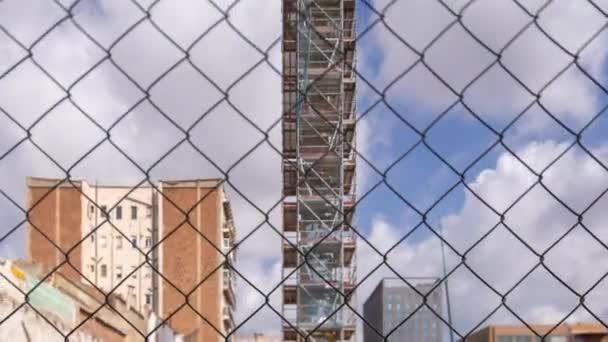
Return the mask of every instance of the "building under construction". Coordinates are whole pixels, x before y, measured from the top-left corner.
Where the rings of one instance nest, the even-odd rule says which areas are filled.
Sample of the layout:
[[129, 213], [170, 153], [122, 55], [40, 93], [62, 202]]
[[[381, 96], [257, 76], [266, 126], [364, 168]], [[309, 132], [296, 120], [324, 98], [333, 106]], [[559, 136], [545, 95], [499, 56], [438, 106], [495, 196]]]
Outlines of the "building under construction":
[[351, 294], [356, 278], [355, 256], [356, 236], [351, 226], [354, 214], [355, 192], [355, 94], [356, 76], [354, 71], [355, 57], [355, 0], [283, 0], [283, 146], [284, 200], [283, 317], [283, 337], [285, 341], [349, 341], [355, 339], [355, 298]]

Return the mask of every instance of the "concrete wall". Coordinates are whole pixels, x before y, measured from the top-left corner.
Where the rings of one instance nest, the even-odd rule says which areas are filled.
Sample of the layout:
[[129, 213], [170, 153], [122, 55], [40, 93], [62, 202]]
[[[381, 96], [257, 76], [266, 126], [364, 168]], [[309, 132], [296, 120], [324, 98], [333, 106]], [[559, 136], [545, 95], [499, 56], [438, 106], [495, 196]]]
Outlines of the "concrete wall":
[[[413, 341], [442, 342], [442, 336], [443, 324], [432, 311], [425, 306], [416, 311], [422, 303], [422, 296], [418, 295], [410, 286], [397, 279], [384, 279], [376, 288], [364, 304], [364, 318], [379, 332], [384, 336], [390, 334], [387, 340], [392, 342]], [[427, 296], [427, 305], [433, 308], [435, 312], [442, 314], [442, 298], [439, 287]], [[364, 324], [364, 334], [365, 342], [385, 341], [372, 328]], [[418, 291], [423, 294], [429, 293], [434, 284], [415, 284]]]
[[[410, 340], [417, 341], [442, 342], [443, 323], [439, 319], [429, 308], [430, 306], [436, 313], [443, 314], [441, 286], [429, 293], [435, 284], [416, 284], [416, 289], [422, 294], [427, 294], [427, 306], [422, 307], [413, 313], [423, 303], [423, 297], [417, 293], [408, 285], [399, 280], [399, 286], [389, 286], [384, 288], [383, 298], [384, 302], [383, 311], [384, 331], [387, 333], [398, 327], [389, 337], [389, 341], [406, 341]], [[407, 317], [407, 321], [403, 322]]]
[[[365, 342], [378, 342], [383, 341], [382, 335], [384, 335], [383, 324], [383, 287], [380, 285], [376, 287], [365, 302], [363, 307], [364, 311], [363, 315], [365, 320], [368, 324], [363, 323], [364, 339]], [[381, 335], [376, 332], [377, 330]]]

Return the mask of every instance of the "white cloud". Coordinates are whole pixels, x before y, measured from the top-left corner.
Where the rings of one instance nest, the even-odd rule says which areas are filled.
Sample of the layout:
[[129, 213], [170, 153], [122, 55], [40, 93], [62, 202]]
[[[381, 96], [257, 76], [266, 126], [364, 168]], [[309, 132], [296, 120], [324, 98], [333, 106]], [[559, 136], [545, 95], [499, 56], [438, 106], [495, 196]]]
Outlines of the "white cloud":
[[[186, 135], [160, 114], [159, 110], [184, 129], [192, 128], [190, 135], [191, 142], [218, 166], [213, 165], [190, 146], [183, 144], [150, 171], [151, 179], [220, 177], [227, 171], [231, 184], [227, 186], [233, 204], [238, 234], [241, 239], [264, 220], [264, 215], [281, 197], [281, 157], [265, 143], [251, 151], [265, 137], [242, 116], [269, 134], [269, 139], [277, 148], [281, 148], [280, 127], [270, 128], [281, 116], [281, 78], [265, 61], [233, 85], [235, 81], [264, 57], [224, 22], [212, 29], [190, 51], [190, 62], [183, 61], [167, 75], [162, 74], [186, 55], [146, 20], [115, 44], [117, 38], [145, 15], [129, 1], [80, 1], [74, 10], [74, 20], [104, 48], [97, 47], [68, 19], [33, 47], [33, 58], [65, 88], [70, 88], [71, 100], [102, 127], [97, 127], [66, 99], [30, 130], [34, 141], [66, 170], [107, 134], [103, 130], [110, 129], [111, 140], [146, 171]], [[0, 78], [0, 107], [27, 128], [66, 94], [29, 60]], [[160, 1], [152, 10], [151, 18], [184, 50], [223, 16], [209, 1]], [[0, 2], [0, 24], [28, 48], [46, 30], [66, 14], [51, 1], [6, 1]], [[279, 236], [266, 225], [240, 246], [238, 269], [256, 286], [269, 291], [268, 285], [278, 284], [277, 266], [281, 250]], [[26, 141], [0, 161], [0, 188], [18, 203], [24, 206], [25, 176], [62, 177], [66, 175]], [[230, 10], [230, 22], [265, 53], [281, 34], [280, 1], [273, 1], [261, 6], [255, 1], [242, 0]], [[106, 141], [73, 168], [71, 176], [105, 183], [136, 184], [146, 176]], [[0, 75], [13, 66], [25, 53], [0, 32]], [[238, 281], [239, 323], [258, 306], [255, 291], [243, 281]], [[4, 153], [26, 134], [17, 126], [9, 122], [0, 126], [0, 153]], [[255, 324], [247, 324], [242, 331], [277, 328], [278, 318], [266, 309], [259, 313]], [[3, 233], [13, 227], [6, 225], [23, 218], [23, 214], [6, 201], [2, 201]], [[106, 60], [76, 84], [72, 83], [102, 58], [109, 46], [112, 60]], [[23, 227], [1, 245], [23, 246]], [[280, 68], [280, 44], [268, 51], [269, 62]], [[280, 230], [279, 209], [270, 214], [271, 223]], [[213, 1], [225, 11], [232, 1]], [[272, 301], [275, 308], [280, 308], [275, 295]], [[4, 253], [15, 256], [14, 247]], [[258, 207], [254, 208], [237, 190]], [[149, 87], [150, 101], [144, 98]], [[247, 152], [248, 157], [234, 165]], [[9, 120], [1, 114], [3, 124]], [[195, 68], [202, 70], [204, 77]]]
[[[517, 205], [507, 209], [533, 182], [533, 178], [519, 166], [519, 161], [509, 154], [502, 154], [494, 167], [484, 170], [468, 185], [481, 197], [501, 212], [505, 212], [505, 224], [538, 254], [545, 253], [544, 264], [567, 284], [581, 294], [586, 292], [608, 272], [608, 251], [605, 247], [608, 235], [607, 216], [608, 198], [604, 196], [590, 208], [586, 209], [608, 186], [608, 173], [581, 150], [571, 150], [543, 176], [543, 183], [566, 203], [575, 203], [578, 213], [584, 212], [582, 224], [599, 239], [601, 243], [576, 223], [578, 219], [538, 185]], [[476, 244], [481, 237], [500, 222], [500, 218], [479, 201], [472, 193], [467, 192], [461, 210], [442, 219], [443, 237], [459, 253], [463, 254], [472, 247], [466, 258], [467, 265], [501, 294], [505, 294], [539, 263], [539, 258], [501, 224], [481, 242]], [[558, 323], [579, 304], [578, 298], [540, 266], [505, 297], [507, 305], [523, 319], [531, 323]], [[446, 248], [448, 270], [457, 269], [449, 278], [455, 328], [462, 334], [466, 334], [500, 304], [500, 297], [487, 287], [463, 266], [456, 267], [462, 259], [450, 248]], [[416, 242], [407, 239], [388, 254], [388, 263], [403, 276], [442, 276], [439, 239], [427, 231], [426, 238]], [[406, 233], [401, 227], [410, 227], [407, 223], [397, 226], [389, 224], [383, 217], [377, 217], [373, 222], [369, 241], [383, 253]], [[550, 142], [532, 143], [515, 152], [534, 165], [543, 165], [559, 151], [563, 150], [564, 145]], [[601, 319], [608, 320], [608, 307], [604, 301], [594, 301], [608, 294], [608, 283], [604, 281], [588, 294], [587, 301], [594, 304], [591, 309]], [[361, 278], [383, 260], [380, 256], [361, 243], [358, 258]], [[359, 294], [363, 302], [380, 277], [396, 275], [384, 267], [365, 282]], [[517, 319], [503, 308], [486, 322], [517, 323]], [[570, 321], [593, 320], [588, 313], [580, 308], [570, 317]], [[603, 161], [608, 157], [603, 147], [592, 151]], [[575, 225], [562, 241], [549, 248]]]
[[[183, 62], [150, 89], [151, 100], [177, 124], [187, 130], [206, 111], [210, 113], [191, 130], [192, 142], [224, 171], [264, 137], [225, 102], [217, 106], [228, 86], [263, 57], [224, 22], [192, 49], [191, 59], [208, 77], [198, 75], [193, 66]], [[71, 89], [72, 100], [106, 130], [146, 95], [107, 60]], [[145, 101], [112, 128], [112, 139], [130, 156], [148, 167], [184, 136]], [[32, 138], [67, 168], [105, 135], [68, 103], [63, 102], [32, 130]], [[112, 48], [112, 59], [145, 89], [162, 73], [185, 55], [146, 22]], [[65, 94], [28, 60], [0, 79], [0, 107], [27, 127]], [[66, 87], [102, 56], [68, 20], [34, 48], [34, 58]], [[535, 264], [535, 257], [502, 226], [469, 255], [470, 265], [503, 292]], [[546, 248], [575, 220], [543, 190], [535, 190], [526, 197], [529, 204], [516, 206], [507, 217], [507, 223], [536, 249]], [[230, 89], [230, 102], [265, 132], [281, 115], [280, 76], [263, 63]], [[426, 53], [428, 63], [458, 90], [493, 59], [457, 26]], [[532, 28], [504, 53], [504, 63], [536, 92], [569, 58]], [[605, 174], [579, 150], [573, 150], [544, 178], [549, 188], [579, 211], [605, 187]], [[267, 146], [261, 146], [229, 173], [232, 184], [265, 212], [280, 199], [280, 157]], [[505, 121], [533, 99], [514, 81], [495, 67], [466, 92], [468, 103], [490, 120]], [[578, 287], [589, 286], [606, 261], [605, 251], [578, 227], [563, 244], [547, 255], [547, 264]], [[160, 1], [151, 17], [184, 50], [222, 16], [207, 1]], [[386, 22], [417, 49], [423, 48], [453, 17], [435, 1], [400, 1], [389, 8]], [[238, 270], [265, 293], [280, 282], [280, 238], [265, 225], [240, 248]], [[466, 13], [462, 21], [493, 48], [500, 48], [529, 19], [509, 1], [477, 1]], [[75, 18], [103, 47], [107, 47], [143, 14], [129, 1], [87, 1], [80, 2]], [[594, 114], [599, 102], [589, 81], [572, 69], [544, 93], [541, 102], [569, 122], [580, 124]], [[6, 0], [0, 2], [0, 24], [27, 46], [66, 13], [50, 2]], [[582, 2], [556, 1], [538, 21], [568, 49], [576, 49], [603, 21]], [[513, 157], [502, 155], [494, 168], [483, 171], [470, 185], [492, 205], [503, 211], [534, 179]], [[420, 65], [387, 93], [388, 101], [418, 112], [441, 110], [456, 98]], [[64, 175], [27, 141], [0, 161], [0, 188], [19, 203], [23, 203], [25, 175], [60, 177]], [[241, 0], [231, 12], [231, 23], [264, 51], [281, 35], [280, 1], [271, 1], [262, 6], [255, 0]], [[376, 53], [364, 52], [362, 73], [379, 68], [371, 80], [381, 89], [418, 57], [380, 26], [361, 42], [363, 47], [376, 46], [384, 58], [378, 63]], [[466, 333], [499, 300], [468, 272], [460, 267], [451, 279], [457, 327]], [[458, 214], [443, 218], [446, 239], [462, 253], [496, 223], [499, 218], [468, 193]], [[518, 298], [514, 291], [514, 306], [532, 320], [552, 320], [568, 311], [569, 294], [540, 272]], [[73, 169], [73, 176], [135, 185], [144, 175], [106, 142]], [[404, 274], [434, 276], [441, 272], [437, 238], [428, 238], [416, 243], [405, 242], [390, 253], [389, 262]], [[222, 174], [191, 147], [182, 145], [151, 171], [152, 178], [214, 177]], [[392, 146], [401, 136], [388, 137], [388, 131], [374, 113], [358, 127], [358, 148], [367, 158]], [[263, 222], [265, 216], [232, 189], [238, 233], [242, 237]], [[379, 215], [373, 221], [370, 242], [384, 253], [404, 232]], [[606, 61], [606, 38], [602, 35], [582, 53], [580, 63], [599, 79]], [[521, 157], [539, 169], [566, 146], [553, 143], [538, 143], [519, 150]], [[245, 319], [265, 300], [241, 279], [239, 283], [239, 322]], [[0, 32], [0, 75], [25, 55], [23, 51]], [[243, 327], [243, 331], [278, 332], [280, 320], [267, 308]], [[591, 230], [606, 242], [605, 199], [584, 215]], [[26, 135], [16, 125], [0, 123], [0, 154]], [[381, 258], [360, 241], [359, 269], [364, 272], [381, 263]], [[590, 294], [592, 308], [606, 317], [605, 299], [608, 287], [604, 284]], [[0, 209], [1, 222], [10, 222], [23, 215], [4, 200]], [[280, 44], [269, 51], [269, 59], [276, 68], [280, 65]], [[367, 279], [358, 295], [361, 304], [376, 278]], [[269, 131], [271, 141], [280, 149], [280, 126]], [[269, 220], [280, 230], [280, 209], [273, 210]], [[280, 310], [280, 289], [271, 296], [271, 305]], [[368, 182], [374, 172], [359, 172], [360, 183]], [[448, 251], [450, 266], [455, 266], [455, 253]], [[223, 10], [233, 1], [215, 1]], [[3, 242], [15, 246], [23, 241], [10, 239]], [[456, 10], [464, 1], [450, 1]], [[608, 148], [596, 151], [606, 159]], [[390, 273], [383, 267], [376, 276]], [[532, 1], [524, 2], [534, 12]], [[373, 98], [368, 88], [363, 94]], [[1, 123], [9, 122], [0, 114]], [[1, 231], [12, 228], [3, 224]]]
[[[532, 92], [542, 91], [541, 102], [559, 118], [576, 127], [587, 121], [601, 109], [596, 95], [599, 89], [573, 65], [556, 81], [551, 80], [574, 59], [543, 34], [535, 25], [531, 25], [508, 46], [509, 41], [533, 19], [512, 0], [475, 1], [464, 10], [461, 23], [467, 27], [470, 34], [458, 23], [452, 26], [437, 41], [432, 40], [456, 20], [456, 16], [437, 1], [391, 1], [385, 15], [386, 26], [379, 24], [362, 41], [363, 46], [376, 49], [382, 57], [379, 63], [377, 55], [362, 54], [362, 72], [381, 91], [409, 67], [420, 60], [424, 50], [424, 62], [456, 92], [464, 92], [464, 101], [484, 119], [500, 127], [513, 118], [535, 99], [525, 88], [498, 66], [494, 66], [472, 84], [468, 86], [482, 71], [496, 60], [495, 54], [500, 53], [502, 64]], [[581, 55], [578, 62], [592, 77], [605, 84], [606, 78], [603, 72], [607, 54], [608, 39], [605, 33], [600, 34], [579, 53], [584, 43], [603, 27], [607, 19], [587, 1], [576, 2], [561, 0], [552, 2], [539, 14], [538, 25], [569, 53]], [[415, 68], [389, 88], [386, 95], [388, 102], [401, 108], [405, 117], [423, 127], [458, 98], [423, 65], [419, 63]], [[520, 1], [532, 14], [539, 10], [538, 1]], [[460, 12], [464, 1], [448, 1], [452, 11]], [[377, 0], [372, 3], [378, 10], [389, 4], [387, 0]], [[472, 34], [494, 51], [490, 52], [475, 40]], [[366, 92], [369, 97], [377, 98], [372, 92]], [[414, 50], [407, 47], [401, 40], [407, 42]], [[606, 8], [606, 3], [597, 4]]]

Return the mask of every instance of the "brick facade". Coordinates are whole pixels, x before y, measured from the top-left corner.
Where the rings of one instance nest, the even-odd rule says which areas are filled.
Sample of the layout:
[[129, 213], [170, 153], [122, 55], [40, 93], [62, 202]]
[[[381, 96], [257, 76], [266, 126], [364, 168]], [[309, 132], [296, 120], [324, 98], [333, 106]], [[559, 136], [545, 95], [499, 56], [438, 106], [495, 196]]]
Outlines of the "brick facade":
[[523, 325], [491, 325], [480, 330], [472, 334], [465, 340], [468, 342], [498, 342], [505, 338], [524, 337], [528, 337], [532, 340], [536, 340], [539, 335], [543, 336], [546, 335], [554, 337], [559, 336], [565, 338], [569, 342], [608, 342], [608, 330], [601, 324], [595, 324], [580, 323], [576, 324], [563, 324], [556, 327], [552, 325], [530, 325], [534, 331]]
[[[45, 275], [52, 270], [61, 265], [58, 270], [71, 280], [79, 280], [81, 276], [76, 270], [81, 271], [81, 247], [79, 243], [82, 235], [81, 228], [81, 195], [77, 183], [73, 185], [69, 183], [63, 183], [57, 187], [57, 182], [41, 181], [29, 178], [28, 185], [27, 205], [29, 209], [28, 234], [28, 255], [30, 260], [43, 266]], [[64, 263], [69, 260], [69, 264]]]
[[[176, 311], [170, 322], [171, 327], [179, 333], [192, 336], [191, 341], [223, 341], [218, 331], [222, 331], [221, 310], [222, 286], [221, 278], [222, 272], [221, 266], [224, 259], [221, 253], [221, 229], [220, 225], [221, 201], [219, 191], [213, 188], [215, 182], [195, 181], [196, 182], [163, 183], [161, 200], [162, 210], [162, 231], [159, 239], [164, 240], [161, 245], [161, 273], [172, 283], [163, 282], [161, 297], [162, 316], [167, 317]], [[184, 306], [178, 309], [186, 301], [183, 294], [187, 294], [190, 306]]]

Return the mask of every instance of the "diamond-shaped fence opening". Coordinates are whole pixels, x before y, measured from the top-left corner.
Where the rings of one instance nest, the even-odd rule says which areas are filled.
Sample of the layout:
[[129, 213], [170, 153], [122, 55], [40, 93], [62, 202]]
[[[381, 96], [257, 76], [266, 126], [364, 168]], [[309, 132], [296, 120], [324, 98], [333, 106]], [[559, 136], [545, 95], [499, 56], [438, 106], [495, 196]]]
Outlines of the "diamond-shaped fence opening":
[[302, 341], [319, 342], [432, 341], [598, 341], [608, 339], [608, 206], [608, 76], [608, 2], [597, 0], [491, 0], [448, 1], [366, 0], [200, 1], [0, 0], [0, 307], [0, 340], [139, 341]]

